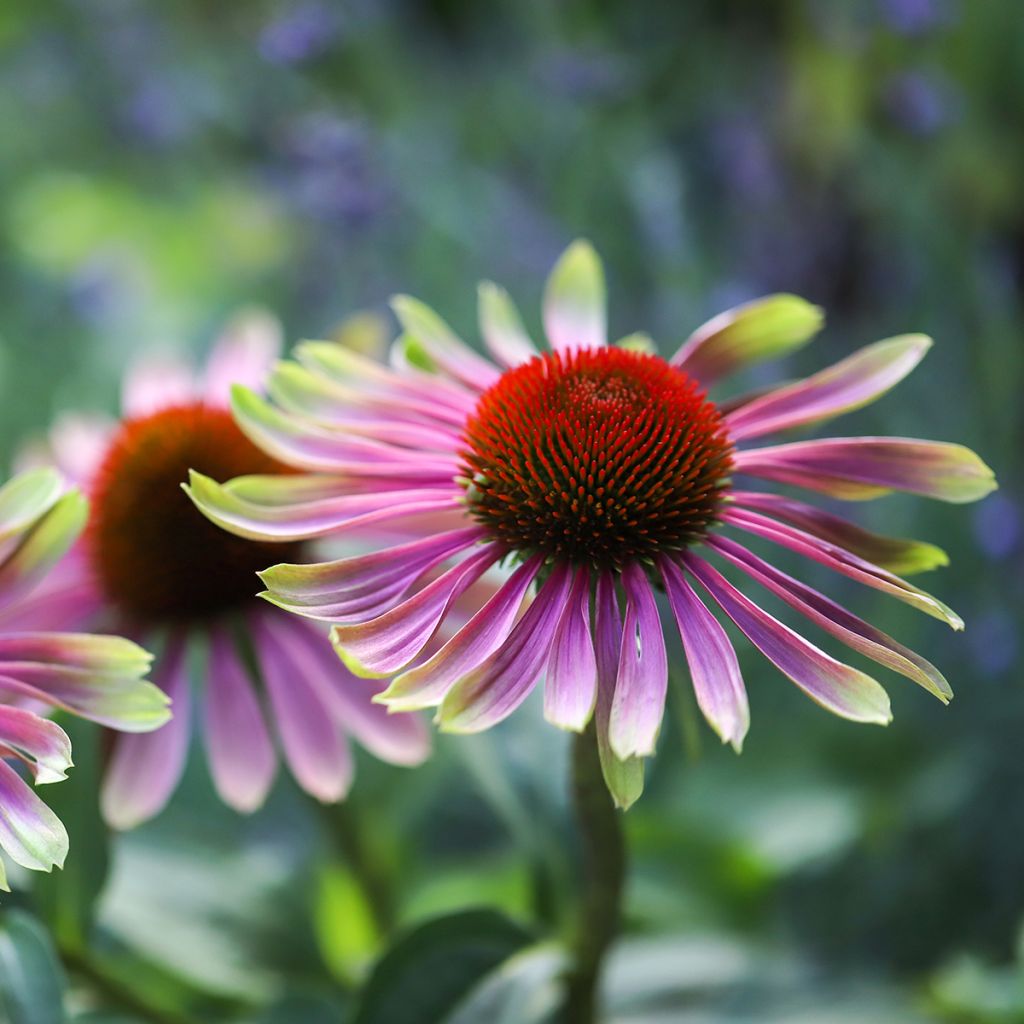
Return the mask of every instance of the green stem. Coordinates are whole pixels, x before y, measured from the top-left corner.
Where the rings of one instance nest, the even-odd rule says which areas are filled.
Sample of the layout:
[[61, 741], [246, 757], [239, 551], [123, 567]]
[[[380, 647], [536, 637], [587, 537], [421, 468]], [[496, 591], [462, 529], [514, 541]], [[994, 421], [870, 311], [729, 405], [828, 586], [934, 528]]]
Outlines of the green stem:
[[396, 909], [394, 896], [386, 868], [382, 859], [374, 854], [350, 797], [348, 801], [330, 806], [320, 805], [328, 830], [337, 849], [346, 862], [363, 896], [379, 937], [383, 938], [390, 935], [396, 923]]
[[572, 753], [572, 797], [582, 845], [582, 869], [579, 912], [574, 948], [574, 966], [569, 975], [565, 1017], [566, 1024], [596, 1024], [599, 1008], [598, 989], [603, 961], [619, 930], [622, 898], [626, 871], [626, 851], [621, 822], [603, 778], [593, 724], [588, 730], [574, 738]]

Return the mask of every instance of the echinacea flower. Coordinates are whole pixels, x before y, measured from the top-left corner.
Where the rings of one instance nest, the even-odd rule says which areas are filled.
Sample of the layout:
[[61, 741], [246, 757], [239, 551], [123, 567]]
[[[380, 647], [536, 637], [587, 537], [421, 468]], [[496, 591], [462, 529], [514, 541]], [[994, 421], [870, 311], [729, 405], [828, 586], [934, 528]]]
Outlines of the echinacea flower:
[[236, 426], [226, 404], [234, 381], [258, 388], [279, 350], [281, 336], [275, 320], [256, 312], [238, 317], [214, 346], [202, 375], [168, 357], [152, 358], [130, 369], [124, 381], [121, 422], [66, 416], [50, 431], [50, 455], [90, 495], [91, 511], [83, 542], [64, 563], [65, 588], [47, 595], [68, 614], [117, 626], [158, 652], [153, 678], [174, 701], [175, 718], [157, 733], [116, 738], [103, 782], [102, 809], [110, 825], [128, 829], [159, 812], [175, 790], [184, 766], [192, 730], [191, 651], [199, 650], [202, 730], [212, 780], [223, 802], [244, 813], [262, 805], [278, 769], [277, 743], [298, 785], [325, 803], [342, 799], [350, 787], [354, 768], [349, 736], [380, 758], [398, 764], [418, 764], [428, 753], [429, 734], [416, 715], [390, 716], [371, 700], [375, 691], [348, 685], [348, 673], [332, 654], [323, 628], [285, 614], [256, 599], [256, 571], [278, 556], [301, 561], [309, 549], [299, 540], [272, 546], [231, 537], [199, 516], [180, 488], [189, 470], [197, 468], [219, 480], [256, 472], [268, 480], [287, 469], [250, 442]]
[[[946, 702], [952, 693], [937, 668], [870, 624], [760, 557], [724, 529], [760, 538], [897, 598], [959, 629], [962, 621], [943, 603], [898, 576], [946, 563], [942, 551], [928, 544], [879, 536], [798, 499], [762, 491], [739, 478], [785, 483], [842, 499], [865, 499], [900, 490], [954, 502], [975, 501], [995, 487], [991, 471], [969, 450], [954, 444], [889, 437], [852, 437], [749, 446], [763, 436], [824, 421], [872, 402], [913, 370], [931, 343], [913, 334], [879, 342], [806, 379], [720, 405], [704, 390], [743, 366], [795, 350], [821, 329], [821, 311], [794, 296], [776, 295], [726, 312], [700, 328], [667, 360], [641, 335], [607, 344], [603, 271], [594, 250], [578, 241], [563, 255], [548, 281], [542, 314], [549, 350], [535, 347], [506, 293], [490, 283], [480, 287], [480, 325], [493, 362], [467, 346], [433, 311], [408, 296], [392, 303], [404, 330], [386, 367], [322, 343], [305, 343], [270, 376], [271, 403], [241, 387], [232, 400], [238, 426], [267, 454], [303, 472], [292, 476], [247, 476], [222, 485], [194, 472], [189, 493], [208, 518], [242, 537], [286, 542], [392, 526], [421, 533], [411, 540], [322, 564], [280, 564], [262, 573], [268, 600], [299, 615], [330, 622], [335, 650], [355, 674], [391, 680], [377, 699], [393, 710], [436, 706], [440, 727], [457, 733], [487, 729], [513, 712], [543, 675], [545, 717], [567, 730], [582, 731], [594, 715], [607, 780], [618, 803], [628, 806], [642, 786], [642, 758], [653, 754], [665, 703], [669, 667], [656, 593], [663, 589], [681, 637], [699, 707], [719, 736], [739, 749], [749, 725], [747, 696], [731, 641], [709, 606], [717, 605], [771, 662], [824, 708], [854, 721], [884, 723], [890, 720], [889, 696], [871, 676], [830, 656], [759, 606], [707, 559], [711, 556], [754, 581], [850, 648], [912, 679]], [[464, 589], [498, 562], [512, 570], [499, 590], [442, 647], [427, 647]]]
[[[150, 667], [150, 656], [136, 644], [119, 637], [53, 631], [39, 615], [38, 586], [76, 538], [86, 521], [86, 503], [80, 492], [67, 489], [59, 474], [50, 468], [22, 472], [0, 488], [0, 847], [15, 863], [33, 870], [50, 871], [54, 865], [62, 866], [68, 850], [68, 836], [63, 824], [8, 761], [22, 764], [37, 785], [62, 781], [72, 764], [70, 739], [59, 725], [42, 716], [50, 709], [60, 710], [136, 734], [162, 726], [169, 716], [167, 696], [142, 678]], [[0, 859], [0, 888], [7, 889], [5, 866]]]

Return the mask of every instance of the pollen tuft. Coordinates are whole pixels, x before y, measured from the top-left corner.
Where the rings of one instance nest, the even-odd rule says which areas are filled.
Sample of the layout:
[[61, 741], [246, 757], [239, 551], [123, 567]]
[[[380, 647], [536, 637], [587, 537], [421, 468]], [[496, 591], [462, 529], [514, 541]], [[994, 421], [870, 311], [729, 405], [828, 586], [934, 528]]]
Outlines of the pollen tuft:
[[464, 471], [469, 512], [507, 547], [520, 552], [542, 552], [571, 562], [611, 568], [651, 559], [663, 552], [684, 549], [704, 535], [717, 518], [731, 466], [732, 449], [721, 413], [689, 376], [654, 355], [614, 348], [543, 354], [505, 373], [481, 398], [465, 429]]
[[299, 560], [299, 544], [263, 544], [232, 536], [200, 516], [180, 486], [193, 468], [221, 482], [240, 475], [286, 473], [285, 467], [261, 451], [245, 437], [226, 410], [194, 402], [123, 421], [91, 486], [91, 516], [84, 540], [89, 559], [107, 599], [130, 621], [146, 624], [195, 621], [215, 617], [250, 601], [260, 588], [255, 573], [273, 562]]

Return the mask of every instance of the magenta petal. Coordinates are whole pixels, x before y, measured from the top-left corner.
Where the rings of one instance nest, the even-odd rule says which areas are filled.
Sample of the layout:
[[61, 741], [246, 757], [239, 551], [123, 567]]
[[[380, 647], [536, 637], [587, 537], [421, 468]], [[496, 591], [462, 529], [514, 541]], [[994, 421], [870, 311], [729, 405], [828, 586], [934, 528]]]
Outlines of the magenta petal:
[[265, 385], [265, 380], [272, 363], [281, 353], [283, 341], [281, 324], [273, 315], [259, 310], [252, 310], [236, 316], [227, 326], [215, 343], [206, 365], [203, 391], [206, 402], [227, 407], [230, 403], [232, 385], [239, 384], [260, 391]]
[[412, 596], [383, 614], [364, 622], [336, 625], [331, 632], [331, 642], [349, 669], [358, 676], [391, 676], [407, 666], [427, 645], [456, 599], [496, 561], [501, 552], [497, 545], [488, 545], [441, 575]]
[[734, 649], [724, 629], [700, 600], [676, 564], [665, 557], [659, 563], [667, 594], [682, 640], [698, 705], [709, 722], [724, 742], [730, 742], [738, 752], [749, 727], [749, 706], [742, 676]]
[[245, 667], [231, 637], [224, 628], [211, 629], [204, 707], [204, 732], [209, 767], [216, 790], [224, 802], [239, 812], [248, 813], [262, 806], [276, 773], [277, 757], [257, 698]]
[[828, 419], [870, 403], [890, 389], [914, 369], [931, 346], [930, 339], [922, 335], [907, 335], [867, 346], [840, 362], [804, 380], [781, 387], [747, 403], [727, 416], [729, 436], [734, 441], [758, 436]]
[[351, 751], [314, 681], [322, 674], [322, 666], [310, 656], [304, 634], [308, 626], [279, 615], [260, 617], [254, 626], [253, 635], [274, 718], [287, 762], [295, 778], [302, 788], [322, 802], [336, 802], [346, 795], [351, 784], [354, 766]]
[[101, 808], [105, 819], [112, 828], [124, 830], [132, 828], [161, 812], [175, 790], [185, 765], [190, 731], [190, 693], [185, 641], [180, 636], [170, 639], [154, 673], [154, 681], [172, 701], [172, 717], [166, 724], [153, 732], [124, 734], [116, 738], [101, 790]]
[[36, 784], [57, 782], [66, 778], [66, 770], [72, 765], [70, 740], [64, 731], [55, 723], [43, 718], [31, 711], [13, 706], [0, 705], [0, 746], [11, 749], [27, 762], [34, 773]]
[[886, 725], [891, 719], [888, 695], [878, 683], [863, 673], [832, 658], [791, 629], [755, 605], [704, 560], [690, 553], [682, 556], [686, 568], [698, 579], [723, 609], [762, 654], [820, 705], [840, 716], [856, 721]]
[[552, 642], [570, 590], [571, 572], [566, 565], [556, 565], [529, 608], [501, 646], [480, 665], [458, 680], [446, 694], [440, 708], [438, 719], [443, 729], [454, 732], [478, 732], [497, 724], [517, 708], [531, 691], [550, 656]]
[[616, 592], [615, 580], [610, 572], [604, 571], [598, 577], [595, 600], [595, 633], [594, 642], [598, 689], [594, 714], [600, 760], [605, 781], [617, 807], [627, 810], [642, 794], [644, 783], [644, 765], [642, 757], [619, 759], [612, 750], [609, 730], [622, 640], [622, 622]]
[[936, 667], [923, 658], [820, 593], [779, 570], [728, 538], [714, 536], [707, 539], [707, 544], [806, 617], [853, 649], [918, 683], [945, 703], [951, 699], [953, 695], [948, 683]]
[[421, 664], [400, 674], [377, 699], [394, 709], [405, 710], [434, 706], [440, 702], [454, 683], [488, 658], [505, 640], [512, 628], [525, 597], [542, 563], [542, 557], [538, 555], [521, 564], [487, 603], [442, 648]]
[[662, 626], [652, 590], [644, 572], [634, 564], [623, 571], [622, 580], [626, 595], [626, 606], [615, 691], [610, 720], [610, 740], [613, 751], [619, 759], [653, 754], [663, 715], [667, 688], [667, 658]]
[[884, 592], [946, 623], [956, 630], [963, 630], [963, 621], [956, 613], [931, 595], [889, 572], [862, 559], [842, 548], [783, 523], [779, 523], [757, 513], [731, 508], [722, 513], [722, 521], [794, 551], [861, 583]]
[[961, 445], [902, 438], [876, 437], [854, 437], [798, 442], [737, 452], [734, 457], [735, 471], [799, 486], [847, 500], [870, 499], [894, 490], [918, 494], [944, 501], [959, 503], [978, 500], [996, 488], [993, 472], [971, 451]]
[[414, 713], [393, 713], [373, 699], [386, 687], [382, 681], [361, 679], [353, 675], [340, 663], [325, 636], [318, 627], [308, 624], [305, 629], [296, 629], [296, 637], [304, 640], [311, 658], [321, 666], [321, 672], [311, 674], [310, 678], [325, 704], [331, 708], [336, 722], [344, 732], [350, 735], [374, 755], [392, 764], [407, 766], [420, 764], [430, 753], [430, 733], [421, 717]]
[[174, 405], [181, 404], [194, 400], [197, 390], [192, 371], [186, 365], [175, 357], [165, 356], [147, 358], [130, 367], [123, 378], [122, 393], [122, 412], [125, 417], [135, 418], [149, 415]]
[[581, 567], [577, 572], [572, 588], [553, 637], [544, 694], [544, 710], [546, 719], [559, 727], [578, 732], [582, 731], [590, 719], [595, 705], [597, 690], [597, 669], [590, 627], [590, 571]]
[[[62, 866], [68, 850], [68, 837], [64, 826], [54, 813], [32, 790], [17, 772], [4, 761], [0, 759], [0, 848], [17, 863], [26, 868], [49, 872], [55, 866]], [[5, 888], [3, 870], [0, 864], [0, 887]]]

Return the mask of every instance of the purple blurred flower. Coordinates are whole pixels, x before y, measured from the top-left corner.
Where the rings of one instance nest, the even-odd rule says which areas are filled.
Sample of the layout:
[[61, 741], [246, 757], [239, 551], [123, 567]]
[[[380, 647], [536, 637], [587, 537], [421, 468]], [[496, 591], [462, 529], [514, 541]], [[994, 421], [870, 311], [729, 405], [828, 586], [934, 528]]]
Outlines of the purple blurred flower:
[[918, 71], [908, 71], [891, 78], [886, 91], [886, 107], [892, 119], [902, 128], [913, 135], [924, 136], [932, 135], [945, 127], [955, 119], [958, 97], [951, 84], [946, 80], [935, 75]]
[[622, 61], [613, 54], [596, 50], [562, 48], [548, 54], [541, 61], [538, 72], [542, 84], [547, 89], [566, 98], [578, 101], [593, 101], [619, 97], [629, 85], [630, 78]]
[[993, 493], [975, 509], [973, 521], [974, 533], [977, 545], [988, 558], [995, 561], [1005, 558], [1014, 552], [1019, 546], [1021, 539], [1023, 526], [1020, 507], [1013, 499], [1002, 493]]
[[772, 148], [764, 134], [756, 124], [745, 120], [731, 119], [721, 121], [715, 126], [711, 142], [715, 169], [731, 190], [744, 200], [756, 202], [774, 201], [781, 192], [779, 170]]
[[880, 0], [880, 16], [893, 31], [906, 36], [917, 36], [948, 23], [952, 18], [951, 5], [943, 0]]
[[283, 8], [279, 14], [264, 27], [259, 39], [259, 52], [268, 62], [285, 65], [297, 64], [321, 55], [329, 49], [338, 38], [341, 26], [337, 10], [318, 0], [306, 2]]
[[1010, 669], [1016, 662], [1019, 652], [1018, 626], [1012, 617], [1002, 608], [993, 608], [977, 616], [967, 636], [974, 660], [979, 669], [986, 675], [998, 675]]

